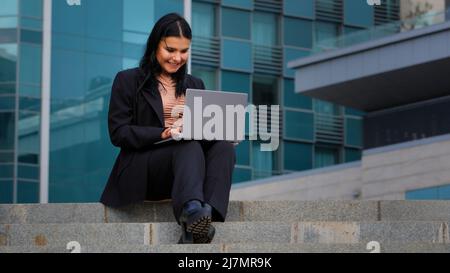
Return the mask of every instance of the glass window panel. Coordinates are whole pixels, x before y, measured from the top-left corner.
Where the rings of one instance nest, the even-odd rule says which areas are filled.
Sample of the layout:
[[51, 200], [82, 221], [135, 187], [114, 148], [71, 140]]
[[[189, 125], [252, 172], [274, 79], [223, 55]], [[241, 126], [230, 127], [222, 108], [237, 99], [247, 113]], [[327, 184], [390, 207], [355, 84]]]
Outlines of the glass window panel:
[[32, 166], [19, 164], [18, 167], [18, 178], [31, 179], [35, 180], [39, 180], [39, 166]]
[[193, 66], [192, 69], [192, 75], [199, 78], [203, 80], [206, 89], [212, 90], [216, 90], [216, 74], [215, 70], [197, 66]]
[[345, 162], [349, 162], [362, 160], [361, 159], [362, 154], [361, 150], [357, 149], [345, 148]]
[[316, 99], [314, 99], [314, 111], [317, 113], [332, 115], [339, 115], [340, 113], [340, 107], [337, 105], [330, 102]]
[[[222, 45], [221, 58], [222, 68], [229, 69], [234, 69], [247, 72], [251, 72], [253, 67], [252, 62], [252, 50], [251, 43], [247, 42], [234, 40], [222, 39]], [[236, 54], [237, 51], [240, 54]]]
[[19, 97], [19, 108], [20, 110], [35, 111], [40, 111], [41, 107], [41, 100], [40, 98], [26, 97]]
[[54, 49], [52, 55], [52, 82], [51, 84], [52, 88], [51, 92], [52, 108], [52, 112], [63, 106], [64, 100], [81, 100], [84, 94], [85, 66], [85, 54], [78, 52]]
[[317, 147], [315, 148], [314, 167], [317, 168], [324, 167], [334, 165], [339, 163], [339, 152], [338, 148], [321, 147]]
[[[41, 19], [37, 19], [27, 18], [21, 17], [20, 22], [21, 20], [21, 28], [24, 29], [38, 30], [42, 30], [42, 21]], [[40, 32], [39, 32], [39, 33], [43, 34]], [[41, 38], [40, 40], [42, 40]]]
[[254, 75], [253, 80], [253, 85], [252, 90], [253, 88], [252, 96], [253, 96], [252, 100], [253, 104], [258, 105], [279, 105], [278, 92], [278, 83], [277, 78], [266, 76], [268, 77]]
[[[0, 29], [4, 29], [17, 28], [18, 24], [18, 18], [16, 17], [0, 17]], [[17, 30], [12, 30], [15, 32], [13, 32], [15, 35], [16, 31]], [[3, 42], [5, 39], [5, 37], [2, 37]]]
[[[114, 40], [122, 40], [123, 20], [123, 6], [123, 1], [99, 0], [94, 1], [84, 1], [83, 5], [86, 5], [84, 19], [87, 21], [86, 36], [91, 37], [107, 39]], [[101, 16], [101, 19], [99, 21], [99, 15], [104, 14], [107, 10], [107, 16]]]
[[15, 109], [15, 96], [0, 96], [0, 111], [14, 111]]
[[124, 17], [123, 26], [124, 30], [139, 31], [137, 32], [149, 33], [155, 22], [154, 12], [155, 8], [155, 0], [134, 0], [132, 1], [123, 1], [123, 11]]
[[14, 169], [13, 164], [0, 164], [0, 178], [2, 179], [9, 178], [13, 178]]
[[306, 109], [312, 110], [312, 100], [311, 98], [301, 94], [295, 93], [294, 88], [294, 81], [292, 80], [284, 80], [284, 106], [288, 107], [292, 107]]
[[313, 21], [286, 17], [284, 17], [284, 41], [285, 45], [295, 46], [309, 49], [312, 48], [313, 26]]
[[352, 108], [348, 107], [345, 107], [345, 113], [346, 115], [361, 116], [361, 117], [365, 115], [365, 112]]
[[246, 140], [243, 141], [238, 144], [240, 145], [235, 146], [236, 154], [237, 158], [236, 160], [236, 164], [241, 165], [250, 165], [250, 141]]
[[207, 37], [212, 37], [216, 36], [215, 15], [215, 9], [213, 5], [204, 3], [193, 2], [192, 15], [192, 31], [194, 36]]
[[277, 17], [274, 13], [253, 12], [252, 36], [253, 44], [268, 46], [273, 46], [278, 44], [278, 22]]
[[42, 44], [42, 32], [38, 31], [25, 30], [21, 30], [20, 35], [20, 41], [23, 42], [37, 44]]
[[2, 112], [0, 112], [0, 125], [1, 123], [0, 130], [0, 150], [13, 150], [14, 148], [15, 117], [14, 113]]
[[17, 44], [0, 44], [0, 82], [15, 82], [16, 80], [16, 73], [17, 51]]
[[155, 20], [157, 20], [161, 17], [168, 13], [175, 12], [179, 14], [183, 14], [183, 5], [184, 1], [182, 0], [163, 0], [165, 1], [156, 0], [155, 3]]
[[18, 203], [35, 203], [39, 202], [39, 183], [35, 182], [22, 181], [18, 181], [17, 195], [17, 199]]
[[233, 172], [233, 176], [232, 180], [233, 184], [243, 182], [252, 180], [251, 179], [251, 170], [237, 167], [235, 167]]
[[15, 89], [16, 87], [15, 83], [7, 84], [3, 83], [0, 83], [0, 95], [4, 95], [15, 94]]
[[284, 5], [284, 14], [287, 15], [302, 17], [311, 18], [309, 19], [314, 19], [314, 10], [315, 0], [285, 0], [283, 1]]
[[22, 44], [20, 47], [21, 56], [20, 61], [20, 82], [40, 84], [41, 80], [41, 76], [42, 46], [35, 46], [26, 44]]
[[284, 72], [284, 76], [292, 78], [294, 78], [295, 72], [295, 70], [287, 67], [288, 62], [301, 58], [306, 57], [310, 55], [310, 51], [297, 49], [289, 48], [285, 47], [284, 50], [284, 64], [283, 62], [284, 68], [283, 66]]
[[222, 0], [221, 3], [224, 6], [237, 7], [247, 9], [252, 9], [253, 7], [253, 5], [252, 0]]
[[[82, 3], [82, 7], [69, 6], [66, 1], [52, 1], [52, 31], [56, 33], [75, 34], [81, 36], [85, 36], [86, 25], [88, 24], [85, 15], [85, 11], [89, 4], [97, 1], [85, 1]], [[102, 20], [98, 20], [98, 14], [104, 14], [104, 10], [97, 14], [97, 22]], [[122, 22], [116, 19], [121, 17], [116, 17], [115, 20]]]
[[21, 12], [20, 10], [20, 12], [22, 16], [26, 16], [42, 18], [43, 4], [43, 0], [21, 0], [20, 5]]
[[345, 141], [346, 145], [357, 146], [362, 147], [362, 134], [363, 130], [362, 125], [363, 127], [363, 121], [360, 119], [346, 118], [345, 135]]
[[250, 39], [250, 13], [246, 11], [239, 10], [226, 8], [222, 8], [222, 35], [225, 36], [246, 39]]
[[6, 204], [14, 202], [13, 201], [13, 181], [11, 180], [0, 180], [0, 203]]
[[312, 169], [313, 161], [312, 163], [313, 151], [313, 145], [311, 144], [302, 143], [298, 142], [284, 141], [284, 166], [286, 170], [299, 170], [297, 171]]
[[304, 112], [291, 111], [285, 110], [285, 123], [283, 127], [284, 131], [285, 137], [306, 140], [313, 141], [314, 137], [314, 123], [313, 114]]
[[273, 175], [279, 174], [279, 168], [278, 155], [277, 151], [270, 152], [268, 151], [261, 151], [261, 141], [251, 141], [252, 149], [252, 153], [251, 164], [253, 172], [253, 175], [252, 179], [258, 179], [272, 176]]
[[438, 196], [439, 200], [450, 200], [450, 185], [445, 185], [440, 187], [439, 186], [438, 192]]
[[315, 21], [315, 34], [314, 41], [315, 47], [317, 47], [323, 49], [332, 49], [336, 47], [337, 47], [337, 39], [339, 35], [339, 24], [328, 22]]
[[374, 10], [373, 6], [367, 5], [367, 1], [344, 0], [344, 23], [350, 25], [363, 26], [367, 27], [373, 25], [374, 19]]
[[429, 188], [415, 190], [405, 192], [405, 199], [408, 200], [437, 200], [438, 198], [438, 187], [433, 187]]
[[221, 86], [222, 84], [221, 90], [228, 91], [236, 92], [249, 93], [250, 85], [250, 75], [246, 73], [235, 72], [223, 70], [221, 72]]
[[13, 15], [17, 14], [18, 10], [18, 0], [2, 0], [2, 7], [0, 10], [0, 14], [1, 16], [6, 15]]
[[0, 151], [0, 164], [3, 163], [13, 163], [14, 161], [14, 152], [10, 151]]
[[20, 112], [19, 127], [18, 146], [17, 150], [18, 154], [18, 161], [24, 163], [37, 164], [39, 163], [40, 143], [40, 113], [26, 112], [22, 111]]

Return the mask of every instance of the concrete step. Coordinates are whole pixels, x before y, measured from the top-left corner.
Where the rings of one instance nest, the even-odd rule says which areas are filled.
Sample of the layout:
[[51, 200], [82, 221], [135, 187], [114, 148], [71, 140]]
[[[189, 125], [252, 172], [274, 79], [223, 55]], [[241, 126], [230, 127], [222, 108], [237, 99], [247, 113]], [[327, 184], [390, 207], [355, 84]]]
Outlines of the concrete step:
[[[364, 243], [348, 244], [315, 244], [311, 243], [297, 244], [273, 243], [240, 243], [236, 244], [215, 244], [193, 245], [179, 245], [175, 244], [165, 245], [115, 245], [111, 246], [107, 245], [85, 245], [80, 247], [79, 253], [370, 253], [375, 250]], [[385, 243], [380, 245], [379, 251], [374, 253], [450, 253], [450, 244], [434, 243]], [[69, 253], [73, 251], [71, 248], [50, 246], [30, 246], [6, 246], [0, 247], [0, 253]]]
[[[219, 244], [250, 243], [271, 243], [294, 244], [302, 243], [321, 244], [349, 244], [366, 243], [370, 241], [377, 241], [381, 243], [450, 243], [449, 236], [448, 222], [430, 221], [403, 221], [341, 222], [257, 222], [236, 222], [214, 223], [216, 230], [216, 235], [212, 243]], [[165, 245], [176, 244], [181, 234], [181, 228], [175, 223], [121, 223], [99, 224], [4, 224], [0, 225], [0, 246], [32, 246], [65, 247], [69, 241], [76, 241], [83, 245], [101, 245], [105, 247], [114, 247], [120, 245]]]
[[[231, 201], [226, 221], [367, 221], [375, 221], [379, 220], [390, 221], [406, 220], [413, 221], [450, 221], [450, 201]], [[175, 222], [170, 202], [148, 202], [142, 204], [129, 206], [119, 209], [109, 208], [97, 203], [59, 204], [28, 204], [0, 205], [0, 224], [68, 223], [128, 223]]]

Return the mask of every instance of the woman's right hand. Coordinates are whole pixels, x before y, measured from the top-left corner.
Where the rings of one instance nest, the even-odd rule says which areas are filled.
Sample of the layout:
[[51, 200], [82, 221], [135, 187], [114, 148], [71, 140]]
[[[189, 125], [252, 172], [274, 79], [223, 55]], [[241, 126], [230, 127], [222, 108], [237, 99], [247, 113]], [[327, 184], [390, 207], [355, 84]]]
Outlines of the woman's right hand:
[[162, 133], [161, 132], [161, 137], [162, 139], [166, 139], [170, 137], [171, 137], [171, 129], [169, 126], [167, 129], [166, 127]]

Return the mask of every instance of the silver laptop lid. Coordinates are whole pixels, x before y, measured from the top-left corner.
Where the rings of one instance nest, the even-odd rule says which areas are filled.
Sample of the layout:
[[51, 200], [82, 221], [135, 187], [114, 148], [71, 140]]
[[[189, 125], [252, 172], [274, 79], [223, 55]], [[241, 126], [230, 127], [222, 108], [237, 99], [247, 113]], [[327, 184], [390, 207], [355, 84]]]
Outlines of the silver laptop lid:
[[186, 90], [185, 104], [183, 116], [183, 139], [189, 139], [202, 140], [200, 139], [214, 140], [241, 141], [245, 139], [245, 109], [248, 103], [248, 95], [245, 93], [230, 92], [209, 90], [191, 89]]

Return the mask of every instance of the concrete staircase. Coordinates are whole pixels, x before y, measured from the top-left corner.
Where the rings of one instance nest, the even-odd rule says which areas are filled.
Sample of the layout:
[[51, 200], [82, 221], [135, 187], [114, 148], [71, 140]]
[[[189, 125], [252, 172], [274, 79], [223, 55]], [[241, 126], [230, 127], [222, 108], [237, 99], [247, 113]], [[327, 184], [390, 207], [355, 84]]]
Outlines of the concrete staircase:
[[58, 204], [0, 205], [0, 252], [132, 252], [217, 252], [221, 253], [234, 252], [363, 252], [450, 252], [449, 226], [450, 218], [450, 201], [231, 201], [226, 223], [213, 223], [217, 230], [215, 238], [210, 245], [176, 245], [181, 232], [173, 217], [170, 202], [150, 203], [130, 206], [122, 209], [111, 209], [97, 203], [81, 204]]

